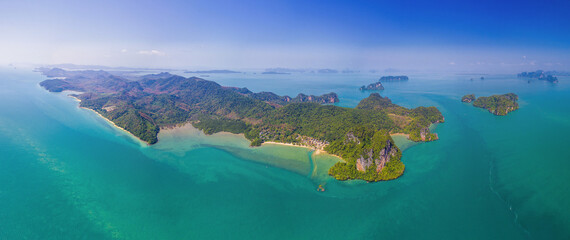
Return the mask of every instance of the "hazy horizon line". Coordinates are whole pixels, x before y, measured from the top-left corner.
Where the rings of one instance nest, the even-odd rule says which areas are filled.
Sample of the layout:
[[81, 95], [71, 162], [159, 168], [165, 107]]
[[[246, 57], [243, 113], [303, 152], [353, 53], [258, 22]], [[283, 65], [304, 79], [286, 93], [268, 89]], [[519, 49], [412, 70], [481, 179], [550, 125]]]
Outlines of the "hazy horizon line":
[[[224, 70], [235, 71], [242, 73], [255, 72], [264, 72], [295, 73], [303, 73], [336, 74], [365, 73], [376, 73], [397, 74], [410, 73], [408, 74], [419, 73], [448, 73], [481, 75], [490, 74], [516, 74], [522, 72], [532, 72], [541, 70], [547, 72], [569, 72], [568, 70], [552, 68], [542, 68], [536, 67], [525, 70], [517, 71], [497, 71], [471, 70], [443, 70], [431, 69], [433, 70], [419, 69], [393, 68], [391, 67], [381, 68], [360, 68], [338, 67], [304, 67], [300, 68], [292, 67], [282, 67], [278, 66], [272, 67], [214, 67], [200, 66], [178, 67], [159, 67], [137, 66], [112, 65], [94, 64], [85, 64], [63, 63], [52, 64], [30, 63], [9, 63], [4, 66], [9, 68], [13, 67], [35, 69], [40, 67], [59, 68], [73, 71], [76, 70], [93, 70], [116, 71], [206, 71]], [[321, 70], [329, 70], [332, 72], [318, 72]]]

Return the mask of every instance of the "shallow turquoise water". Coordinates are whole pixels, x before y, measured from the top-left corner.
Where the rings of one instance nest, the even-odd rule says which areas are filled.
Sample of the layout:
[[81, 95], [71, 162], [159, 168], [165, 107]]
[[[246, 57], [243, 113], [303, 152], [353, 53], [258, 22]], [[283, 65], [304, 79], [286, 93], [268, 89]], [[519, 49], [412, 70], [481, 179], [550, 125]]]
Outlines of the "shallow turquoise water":
[[[229, 144], [226, 138], [183, 139], [164, 135], [156, 146], [146, 147], [111, 126], [88, 110], [78, 108], [76, 102], [62, 94], [47, 93], [36, 84], [44, 78], [28, 70], [3, 70], [0, 75], [0, 219], [0, 239], [325, 239], [568, 239], [570, 235], [570, 149], [566, 146], [570, 135], [570, 79], [563, 77], [558, 85], [524, 81], [508, 76], [487, 76], [481, 81], [478, 76], [425, 74], [411, 75], [408, 83], [386, 83], [382, 94], [405, 106], [435, 105], [443, 112], [446, 122], [435, 127], [441, 140], [409, 146], [404, 152], [405, 174], [397, 180], [370, 184], [359, 182], [340, 182], [310, 173], [319, 159], [310, 160], [308, 150], [289, 147], [268, 147], [261, 150], [246, 150], [238, 140]], [[247, 87], [255, 91], [267, 90], [290, 95], [300, 92], [318, 94], [335, 91], [342, 97], [339, 105], [352, 107], [369, 94], [358, 92], [358, 86], [375, 81], [378, 76], [366, 74], [296, 74], [281, 76], [230, 74], [209, 77], [223, 85]], [[484, 95], [515, 91], [519, 95], [521, 108], [505, 117], [498, 117], [459, 101], [461, 96], [468, 93]], [[318, 184], [325, 184], [327, 191], [323, 193], [315, 191]]]

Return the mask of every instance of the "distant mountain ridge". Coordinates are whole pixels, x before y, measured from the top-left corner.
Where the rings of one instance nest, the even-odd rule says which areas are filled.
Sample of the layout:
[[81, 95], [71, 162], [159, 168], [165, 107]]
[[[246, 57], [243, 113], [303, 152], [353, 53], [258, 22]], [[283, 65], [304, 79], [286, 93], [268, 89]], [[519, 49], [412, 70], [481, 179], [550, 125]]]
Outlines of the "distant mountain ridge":
[[239, 93], [252, 98], [276, 104], [283, 106], [289, 103], [295, 103], [312, 102], [316, 103], [325, 104], [335, 103], [339, 101], [337, 94], [333, 92], [325, 94], [319, 96], [311, 95], [307, 95], [300, 93], [294, 98], [287, 96], [280, 96], [274, 93], [270, 92], [264, 92], [254, 93], [246, 88], [242, 88], [228, 87], [228, 89], [231, 89]]
[[[235, 102], [240, 102], [239, 112], [243, 115], [247, 115], [247, 105], [251, 108], [281, 107], [290, 103], [302, 103], [307, 102], [322, 103], [334, 103], [340, 101], [335, 93], [331, 93], [319, 96], [300, 94], [294, 98], [287, 96], [279, 96], [270, 92], [253, 93], [245, 88], [241, 89], [224, 87], [214, 82], [195, 77], [187, 78], [171, 74], [166, 72], [135, 77], [116, 76], [101, 70], [68, 71], [57, 68], [52, 69], [37, 69], [47, 76], [57, 78], [43, 81], [39, 84], [50, 92], [60, 92], [66, 90], [86, 92], [76, 97], [82, 100], [82, 106], [96, 110], [105, 108], [126, 110], [120, 116], [116, 114], [110, 115], [109, 111], [99, 112], [104, 116], [109, 116], [110, 120], [119, 119], [125, 114], [131, 115], [130, 119], [138, 119], [138, 121], [124, 121], [125, 129], [135, 129], [132, 133], [143, 140], [152, 144], [157, 141], [158, 127], [184, 122], [193, 117], [197, 118], [202, 114], [226, 115], [228, 110], [236, 112], [235, 108], [226, 107]], [[149, 117], [151, 124], [141, 124], [145, 122], [136, 115]], [[130, 126], [128, 122], [135, 122], [146, 127], [138, 126]], [[269, 105], [263, 106], [263, 101]]]
[[242, 73], [238, 71], [226, 70], [204, 70], [202, 71], [185, 71], [185, 73], [191, 73], [208, 74], [221, 74], [238, 73]]

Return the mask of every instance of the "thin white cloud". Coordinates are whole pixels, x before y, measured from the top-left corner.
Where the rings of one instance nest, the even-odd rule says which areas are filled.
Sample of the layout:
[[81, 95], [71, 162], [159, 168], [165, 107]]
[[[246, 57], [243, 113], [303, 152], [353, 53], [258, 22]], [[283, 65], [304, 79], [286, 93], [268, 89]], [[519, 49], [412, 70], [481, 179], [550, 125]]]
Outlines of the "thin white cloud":
[[455, 65], [456, 63], [452, 61], [452, 62], [447, 63], [450, 65]]
[[163, 56], [167, 55], [163, 52], [158, 50], [141, 50], [137, 52], [139, 53], [137, 54], [146, 55]]
[[127, 53], [127, 49], [123, 49], [122, 48], [121, 53]]

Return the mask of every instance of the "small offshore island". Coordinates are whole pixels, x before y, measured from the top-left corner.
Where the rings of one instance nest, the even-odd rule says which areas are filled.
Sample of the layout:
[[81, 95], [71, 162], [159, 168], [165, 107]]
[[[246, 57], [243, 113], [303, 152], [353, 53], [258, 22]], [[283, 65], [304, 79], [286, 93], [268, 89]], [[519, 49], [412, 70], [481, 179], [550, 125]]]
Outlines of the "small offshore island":
[[494, 95], [487, 97], [480, 97], [476, 99], [474, 94], [471, 94], [463, 96], [461, 102], [471, 103], [473, 100], [473, 106], [486, 109], [490, 112], [496, 115], [502, 116], [506, 115], [510, 112], [517, 110], [519, 107], [517, 102], [519, 97], [513, 93], [507, 93], [509, 94], [498, 95]]
[[384, 76], [379, 79], [379, 82], [394, 82], [407, 81], [409, 80], [408, 76]]
[[408, 77], [406, 76], [383, 76], [376, 82], [372, 83], [368, 85], [364, 85], [359, 88], [360, 91], [373, 91], [384, 90], [384, 88], [382, 84], [382, 82], [391, 82], [408, 81]]
[[558, 83], [558, 78], [552, 75], [554, 75], [558, 73], [556, 72], [546, 72], [542, 70], [538, 70], [534, 72], [524, 72], [517, 74], [517, 77], [522, 78], [535, 79], [545, 81], [552, 83]]
[[476, 99], [475, 95], [473, 94], [470, 94], [463, 96], [461, 100], [463, 102], [470, 103]]
[[364, 86], [364, 85], [359, 88], [360, 91], [364, 91], [368, 90], [369, 91], [384, 90], [384, 88], [381, 83], [382, 82], [375, 82], [377, 83], [372, 83], [367, 86]]
[[406, 134], [411, 141], [432, 141], [438, 139], [437, 135], [429, 131], [429, 125], [445, 121], [441, 113], [436, 107], [420, 107], [409, 109], [393, 104], [390, 99], [374, 93], [360, 102], [356, 108], [345, 108], [328, 104], [340, 101], [335, 93], [326, 94], [319, 96], [300, 94], [296, 97], [282, 96], [269, 92], [253, 93], [246, 88], [224, 87], [214, 82], [195, 77], [187, 78], [167, 73], [154, 74], [132, 77], [116, 75], [103, 71], [68, 71], [56, 68], [52, 69], [38, 69], [49, 78], [39, 84], [50, 92], [60, 92], [66, 90], [82, 92], [73, 96], [80, 100], [80, 107], [88, 108], [147, 143], [152, 145], [158, 141], [157, 135], [160, 129], [189, 122], [195, 127], [207, 134], [219, 132], [229, 132], [243, 135], [251, 142], [251, 146], [258, 146], [265, 142], [282, 142], [322, 150], [341, 157], [344, 161], [336, 163], [329, 171], [329, 175], [339, 180], [362, 179], [370, 182], [394, 179], [402, 175], [406, 166], [400, 161], [402, 155], [401, 151], [395, 144], [390, 134]]

